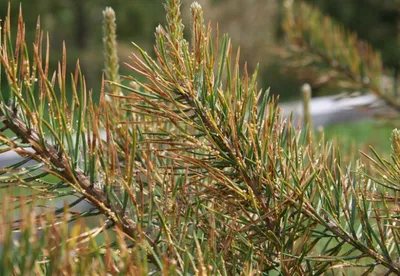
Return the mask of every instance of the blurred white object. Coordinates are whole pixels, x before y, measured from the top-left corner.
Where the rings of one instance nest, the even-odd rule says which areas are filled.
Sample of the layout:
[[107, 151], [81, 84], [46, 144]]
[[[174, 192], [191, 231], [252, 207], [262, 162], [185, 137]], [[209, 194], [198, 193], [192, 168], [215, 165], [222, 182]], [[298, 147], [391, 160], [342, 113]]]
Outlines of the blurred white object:
[[[313, 98], [310, 101], [309, 105], [312, 121], [315, 128], [331, 124], [347, 122], [372, 118], [378, 116], [383, 116], [390, 115], [397, 112], [395, 110], [387, 106], [383, 100], [371, 94], [359, 95], [354, 93], [350, 95], [338, 95]], [[300, 101], [296, 102], [279, 104], [283, 111], [283, 115], [286, 119], [293, 112], [294, 123], [296, 124], [303, 121], [303, 103]]]

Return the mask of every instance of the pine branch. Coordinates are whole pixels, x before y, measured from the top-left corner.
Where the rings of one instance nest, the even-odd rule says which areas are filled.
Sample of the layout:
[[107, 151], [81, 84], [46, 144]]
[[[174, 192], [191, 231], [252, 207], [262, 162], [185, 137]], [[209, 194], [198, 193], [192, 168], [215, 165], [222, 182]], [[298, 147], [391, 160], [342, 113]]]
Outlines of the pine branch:
[[386, 83], [385, 75], [393, 75], [385, 70], [379, 53], [375, 52], [369, 44], [357, 38], [357, 35], [346, 30], [340, 25], [329, 17], [322, 14], [321, 12], [305, 3], [292, 3], [286, 5], [285, 16], [283, 27], [287, 36], [290, 45], [289, 50], [295, 59], [311, 59], [314, 66], [323, 64], [328, 69], [335, 71], [345, 77], [353, 83], [368, 90], [385, 101], [387, 105], [400, 112], [400, 104], [396, 97], [394, 86], [390, 89]]
[[[76, 194], [80, 197], [69, 206], [86, 199], [111, 222], [74, 238], [89, 240], [108, 227], [115, 227], [118, 234], [114, 243], [107, 243], [100, 249], [93, 245], [93, 255], [78, 254], [80, 259], [102, 264], [113, 274], [124, 267], [126, 274], [143, 273], [154, 267], [166, 274], [246, 274], [275, 273], [291, 275], [319, 274], [360, 267], [366, 274], [380, 267], [389, 272], [400, 273], [397, 260], [400, 250], [397, 232], [396, 185], [398, 170], [396, 157], [394, 165], [379, 159], [373, 165], [382, 172], [391, 172], [387, 182], [367, 177], [362, 162], [346, 167], [332, 144], [316, 143], [292, 127], [291, 120], [283, 121], [275, 100], [257, 86], [257, 69], [251, 77], [246, 68], [240, 69], [240, 50], [233, 59], [229, 36], [214, 37], [210, 25], [205, 26], [201, 6], [195, 2], [191, 7], [191, 42], [184, 39], [179, 0], [169, 0], [166, 5], [167, 25], [156, 29], [155, 59], [137, 45], [140, 56], [134, 54], [128, 67], [141, 77], [125, 76], [130, 85], [120, 84], [117, 70], [109, 83], [127, 93], [111, 93], [112, 104], [104, 98], [104, 79], [98, 105], [92, 101], [92, 92], [88, 92], [78, 62], [68, 90], [65, 44], [62, 61], [53, 75], [49, 74], [49, 47], [42, 44], [39, 27], [31, 63], [24, 37], [22, 15], [19, 21], [18, 38], [14, 49], [8, 19], [1, 38], [5, 37], [0, 50], [1, 67], [5, 69], [12, 100], [8, 105], [4, 97], [0, 98], [1, 129], [13, 134], [0, 133], [0, 151], [14, 151], [27, 159], [0, 170], [0, 184], [9, 187], [24, 184], [47, 198]], [[365, 63], [367, 77], [380, 68], [375, 58]], [[69, 210], [56, 209], [56, 215], [65, 214], [66, 222], [88, 215], [80, 212], [68, 219]], [[65, 245], [73, 244], [73, 239], [59, 239], [54, 249], [72, 250]], [[20, 166], [34, 158], [38, 163], [23, 170]], [[393, 148], [398, 149], [398, 133], [393, 134]], [[76, 265], [60, 266], [71, 274]], [[359, 73], [353, 65], [347, 67], [351, 75]], [[56, 176], [57, 180], [43, 179], [48, 174]], [[46, 264], [54, 266], [55, 260], [45, 260]], [[117, 69], [114, 55], [113, 63], [109, 66]], [[11, 258], [4, 257], [7, 268]], [[116, 46], [112, 38], [110, 49]], [[114, 49], [106, 55], [117, 54]], [[5, 254], [13, 251], [6, 247]], [[55, 224], [61, 222], [59, 215]]]
[[[93, 142], [99, 138], [99, 133], [84, 119], [92, 115], [92, 124], [99, 124], [98, 120], [88, 110], [81, 108], [86, 106], [85, 85], [81, 78], [80, 96], [75, 90], [74, 101], [72, 107], [79, 106], [79, 119], [74, 123], [74, 112], [68, 105], [65, 95], [65, 72], [65, 51], [63, 63], [59, 68], [58, 77], [58, 83], [61, 88], [61, 101], [57, 97], [54, 91], [56, 87], [54, 81], [47, 79], [48, 57], [43, 69], [41, 54], [39, 52], [41, 42], [37, 40], [34, 46], [34, 60], [31, 71], [22, 27], [18, 30], [15, 54], [12, 54], [9, 22], [6, 18], [7, 24], [4, 29], [4, 36], [9, 40], [7, 44], [2, 45], [0, 57], [12, 90], [13, 104], [9, 106], [5, 105], [3, 98], [0, 113], [1, 121], [4, 125], [4, 129], [11, 130], [23, 143], [28, 144], [34, 150], [34, 154], [22, 148], [12, 148], [22, 156], [30, 156], [40, 163], [46, 166], [43, 170], [57, 177], [81, 194], [94, 206], [119, 227], [130, 237], [134, 238], [137, 234], [137, 229], [128, 221], [124, 210], [117, 205], [111, 204], [109, 195], [96, 180], [78, 165], [80, 158], [87, 158], [87, 153], [80, 154], [80, 147], [89, 147], [84, 139], [85, 136], [89, 137], [90, 133], [84, 132], [83, 125], [87, 125], [90, 129], [94, 130], [92, 134]], [[51, 103], [50, 114], [55, 115], [56, 121], [52, 118], [46, 119], [42, 108], [46, 102]], [[40, 104], [36, 104], [35, 94], [36, 84], [36, 78], [40, 85]], [[80, 69], [78, 65], [73, 82], [77, 88]], [[12, 138], [3, 136], [2, 141], [13, 147]], [[23, 26], [22, 15], [20, 15], [19, 26]], [[46, 137], [44, 131], [47, 127], [50, 135]], [[97, 149], [91, 148], [92, 155]], [[27, 97], [23, 96], [22, 92], [26, 93]], [[55, 143], [50, 143], [51, 138]], [[40, 33], [36, 36], [40, 38]], [[68, 144], [67, 148], [64, 141]]]

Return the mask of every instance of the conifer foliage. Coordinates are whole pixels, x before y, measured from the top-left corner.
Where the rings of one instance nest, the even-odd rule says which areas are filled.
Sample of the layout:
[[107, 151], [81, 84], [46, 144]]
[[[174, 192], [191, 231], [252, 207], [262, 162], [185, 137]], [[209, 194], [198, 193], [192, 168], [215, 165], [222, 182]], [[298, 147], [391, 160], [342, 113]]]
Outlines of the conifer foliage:
[[[191, 6], [190, 39], [185, 39], [179, 0], [168, 0], [165, 4], [167, 24], [155, 30], [155, 58], [138, 47], [127, 65], [132, 71], [132, 75], [119, 77], [115, 41], [114, 13], [109, 8], [104, 12], [105, 74], [101, 91], [88, 91], [78, 61], [74, 72], [66, 72], [66, 49], [57, 69], [49, 68], [48, 63], [50, 52], [48, 38], [41, 30], [38, 20], [36, 39], [32, 45], [24, 39], [25, 27], [21, 14], [18, 20], [18, 32], [13, 39], [9, 15], [3, 22], [0, 53], [1, 69], [5, 73], [10, 95], [10, 101], [1, 93], [0, 103], [1, 135], [1, 152], [15, 152], [23, 159], [0, 170], [0, 186], [9, 192], [1, 203], [0, 262], [1, 274], [105, 274], [137, 275], [142, 274], [185, 275], [191, 274], [206, 275], [256, 274], [275, 275], [318, 275], [330, 271], [334, 273], [350, 271], [400, 273], [397, 199], [398, 183], [398, 132], [393, 133], [394, 158], [392, 163], [377, 158], [373, 165], [383, 177], [376, 173], [370, 177], [360, 160], [352, 165], [341, 164], [341, 154], [330, 143], [317, 143], [292, 126], [290, 120], [283, 120], [275, 100], [257, 86], [257, 72], [251, 74], [239, 67], [240, 53], [233, 53], [228, 35], [214, 36], [210, 24], [204, 24], [202, 7], [195, 1]], [[99, 217], [104, 221], [95, 226], [88, 227], [83, 220], [93, 216]], [[90, 208], [84, 211], [73, 209], [82, 201], [90, 203]], [[67, 200], [63, 208], [50, 207], [53, 200]], [[20, 220], [9, 213], [17, 209]], [[92, 100], [97, 92], [100, 102]], [[14, 195], [17, 188], [21, 195]]]
[[389, 106], [395, 110], [400, 112], [400, 102], [398, 98], [399, 85], [397, 74], [393, 68], [385, 68], [380, 53], [374, 50], [371, 45], [358, 38], [356, 33], [351, 32], [331, 18], [325, 15], [315, 8], [303, 2], [296, 2], [286, 1], [285, 10], [285, 16], [283, 22], [283, 27], [288, 41], [287, 54], [291, 66], [314, 69], [315, 78], [325, 79], [326, 82], [338, 82], [344, 84], [346, 88], [351, 88], [369, 92], [374, 94], [384, 101]]

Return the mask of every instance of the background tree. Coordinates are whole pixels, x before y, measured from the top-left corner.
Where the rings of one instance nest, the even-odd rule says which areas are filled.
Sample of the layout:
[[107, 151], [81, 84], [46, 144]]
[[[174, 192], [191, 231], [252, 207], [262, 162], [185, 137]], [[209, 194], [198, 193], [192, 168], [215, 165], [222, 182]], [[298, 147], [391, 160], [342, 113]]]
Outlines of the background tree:
[[348, 1], [342, 0], [336, 1], [324, 0], [320, 1], [314, 0], [305, 0], [323, 12], [323, 13], [332, 17], [344, 26], [351, 31], [356, 32], [360, 39], [368, 42], [377, 50], [382, 53], [382, 58], [385, 65], [398, 70], [400, 66], [400, 50], [398, 46], [400, 37], [399, 27], [400, 21], [400, 4], [399, 0], [387, 1], [370, 0], [364, 1]]

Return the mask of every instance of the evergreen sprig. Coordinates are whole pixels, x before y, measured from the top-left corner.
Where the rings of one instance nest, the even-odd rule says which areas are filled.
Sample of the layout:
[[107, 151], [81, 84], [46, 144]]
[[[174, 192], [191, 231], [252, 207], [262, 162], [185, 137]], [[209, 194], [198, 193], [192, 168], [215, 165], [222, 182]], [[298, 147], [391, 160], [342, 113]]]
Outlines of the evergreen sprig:
[[385, 101], [385, 103], [394, 109], [400, 112], [400, 103], [397, 96], [398, 85], [396, 76], [392, 82], [391, 78], [394, 74], [391, 69], [384, 68], [380, 54], [373, 49], [369, 44], [358, 38], [356, 34], [347, 30], [341, 25], [331, 18], [323, 14], [317, 9], [303, 2], [292, 3], [291, 1], [286, 1], [285, 8], [285, 16], [283, 22], [283, 28], [287, 37], [288, 43], [288, 57], [292, 60], [291, 65], [295, 67], [303, 67], [307, 66], [316, 69], [319, 74], [324, 74], [320, 79], [334, 79], [339, 80], [344, 78], [354, 86], [367, 90]]
[[[52, 74], [48, 64], [49, 42], [43, 43], [39, 26], [31, 55], [24, 39], [24, 23], [20, 14], [16, 41], [11, 38], [9, 15], [5, 21], [0, 51], [1, 68], [6, 72], [11, 101], [0, 98], [1, 152], [14, 151], [22, 157], [21, 161], [0, 170], [0, 184], [9, 189], [25, 187], [28, 195], [18, 196], [9, 195], [2, 202], [0, 221], [5, 234], [0, 236], [2, 269], [7, 274], [21, 275], [26, 271], [42, 274], [62, 273], [121, 274], [205, 275], [212, 274], [229, 274], [314, 275], [352, 271], [368, 273], [375, 271], [399, 274], [396, 185], [386, 185], [388, 177], [381, 181], [368, 176], [365, 166], [358, 160], [353, 166], [343, 164], [341, 154], [331, 144], [317, 143], [293, 127], [290, 120], [283, 120], [275, 99], [257, 87], [257, 71], [251, 75], [240, 64], [239, 50], [232, 60], [232, 47], [228, 36], [214, 37], [211, 26], [205, 25], [201, 6], [196, 2], [191, 5], [191, 40], [185, 40], [180, 12], [180, 1], [170, 0], [166, 2], [167, 26], [155, 29], [155, 58], [136, 45], [139, 55], [133, 54], [129, 66], [133, 75], [123, 77], [129, 84], [108, 78], [107, 83], [119, 87], [124, 94], [110, 93], [111, 101], [105, 100], [104, 81], [98, 104], [92, 100], [93, 92], [88, 92], [78, 62], [75, 71], [67, 81], [66, 50], [56, 71]], [[37, 200], [66, 199], [68, 195], [78, 197], [64, 208], [49, 208], [36, 213], [33, 208], [44, 204]], [[83, 226], [81, 220], [99, 214], [106, 221], [91, 229]], [[19, 221], [7, 215], [10, 210], [26, 208]], [[381, 171], [396, 168], [383, 160], [374, 165]], [[82, 211], [73, 209], [83, 200], [88, 201], [92, 208]], [[398, 132], [393, 135], [394, 148], [397, 153]], [[76, 220], [80, 221], [70, 231], [66, 224]], [[103, 234], [104, 242], [93, 241]], [[18, 230], [20, 234], [17, 241], [13, 236]], [[114, 230], [116, 237], [112, 238], [109, 230]], [[36, 224], [42, 232], [35, 232]]]

